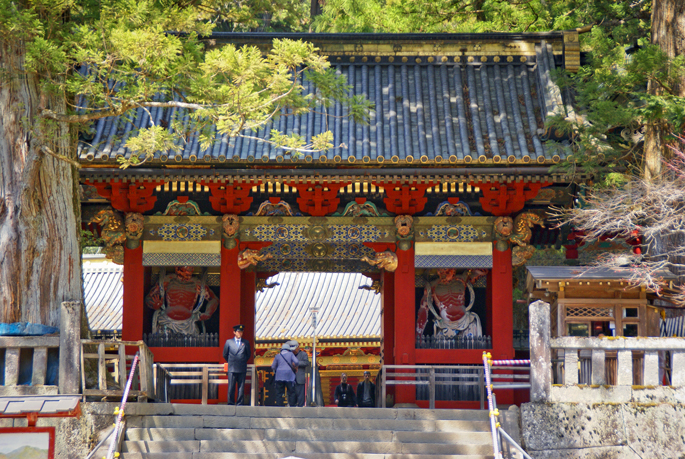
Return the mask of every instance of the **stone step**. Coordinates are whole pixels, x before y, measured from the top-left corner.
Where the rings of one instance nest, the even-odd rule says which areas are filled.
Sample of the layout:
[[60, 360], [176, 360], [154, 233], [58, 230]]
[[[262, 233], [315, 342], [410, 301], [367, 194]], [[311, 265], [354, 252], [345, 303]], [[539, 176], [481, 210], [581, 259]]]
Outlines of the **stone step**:
[[370, 419], [346, 418], [333, 419], [329, 418], [283, 418], [223, 416], [144, 416], [128, 418], [128, 428], [186, 428], [241, 429], [268, 429], [291, 430], [305, 429], [336, 430], [378, 430], [401, 431], [441, 432], [486, 432], [491, 428], [486, 420], [436, 420]]
[[[298, 453], [295, 457], [303, 459], [426, 459], [493, 459], [494, 455], [455, 455], [407, 454], [364, 454], [342, 453]], [[237, 453], [211, 453], [194, 453], [122, 453], [121, 458], [124, 459], [282, 459], [290, 456], [274, 453], [257, 453], [253, 454]]]
[[[380, 408], [356, 408], [310, 407], [295, 408], [283, 407], [262, 407], [188, 404], [158, 404], [134, 403], [127, 406], [126, 412], [127, 416], [164, 416], [168, 415], [183, 416], [228, 416], [253, 417], [330, 418], [391, 419], [436, 420], [487, 420], [487, 411], [481, 410], [444, 410]], [[115, 409], [115, 404], [103, 404], [103, 413], [111, 413]]]
[[487, 455], [491, 450], [491, 446], [487, 444], [451, 444], [419, 443], [377, 442], [349, 441], [332, 442], [318, 441], [230, 441], [204, 440], [196, 441], [187, 440], [183, 441], [125, 441], [122, 450], [127, 453], [176, 453], [180, 452], [193, 453], [227, 452], [236, 453], [276, 453], [288, 455], [319, 453], [384, 454], [396, 454]]
[[264, 440], [277, 441], [349, 441], [351, 437], [356, 441], [373, 442], [434, 443], [490, 444], [491, 440], [491, 432], [426, 432], [371, 430], [350, 432], [349, 430], [291, 430], [269, 429], [204, 429], [182, 428], [128, 428], [126, 432], [126, 440], [133, 441], [179, 441], [202, 440], [241, 441], [247, 440], [260, 441]]

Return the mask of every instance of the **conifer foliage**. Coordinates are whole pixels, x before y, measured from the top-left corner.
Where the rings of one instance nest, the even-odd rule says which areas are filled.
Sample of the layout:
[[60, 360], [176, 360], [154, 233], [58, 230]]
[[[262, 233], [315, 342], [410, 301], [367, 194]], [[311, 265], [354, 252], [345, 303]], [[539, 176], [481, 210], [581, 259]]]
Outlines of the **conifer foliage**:
[[[27, 321], [58, 326], [61, 301], [77, 301], [81, 297], [80, 226], [76, 138], [90, 129], [95, 119], [111, 116], [134, 117], [137, 111], [158, 107], [180, 108], [187, 112], [190, 122], [173, 121], [169, 127], [151, 124], [129, 135], [125, 144], [134, 155], [119, 160], [123, 168], [143, 163], [158, 151], [174, 151], [195, 135], [203, 149], [211, 147], [217, 133], [243, 137], [281, 116], [312, 110], [326, 110], [334, 100], [342, 102], [357, 121], [365, 119], [371, 106], [364, 98], [348, 97], [348, 86], [311, 44], [293, 40], [276, 40], [267, 55], [256, 48], [222, 45], [205, 38], [218, 26], [223, 30], [250, 30], [256, 25], [281, 21], [301, 28], [288, 12], [300, 11], [301, 2], [293, 0], [230, 2], [210, 0], [63, 0], [0, 0], [0, 322]], [[333, 148], [330, 132], [313, 138], [308, 145], [302, 137], [273, 131], [271, 142], [294, 155], [301, 149], [322, 150]], [[305, 82], [315, 83], [316, 93], [304, 93]]]

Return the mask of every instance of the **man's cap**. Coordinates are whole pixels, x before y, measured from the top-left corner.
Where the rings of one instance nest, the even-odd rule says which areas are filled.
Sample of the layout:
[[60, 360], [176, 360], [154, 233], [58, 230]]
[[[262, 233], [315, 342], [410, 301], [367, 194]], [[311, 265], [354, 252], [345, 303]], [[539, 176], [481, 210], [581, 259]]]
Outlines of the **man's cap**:
[[286, 343], [291, 351], [295, 350], [299, 345], [299, 343], [295, 340], [289, 340], [291, 341], [287, 341]]
[[233, 330], [236, 331], [244, 331], [244, 325], [241, 324], [233, 326]]
[[283, 343], [281, 350], [291, 350], [291, 348], [289, 342], [284, 342], [286, 343]]

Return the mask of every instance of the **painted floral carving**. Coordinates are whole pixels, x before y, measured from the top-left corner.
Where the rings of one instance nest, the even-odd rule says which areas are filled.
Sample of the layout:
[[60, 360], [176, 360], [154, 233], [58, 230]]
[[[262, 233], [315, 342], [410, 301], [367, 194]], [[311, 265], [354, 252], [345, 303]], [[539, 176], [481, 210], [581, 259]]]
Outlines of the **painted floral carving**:
[[162, 215], [169, 216], [194, 216], [203, 215], [198, 205], [195, 201], [189, 200], [188, 196], [178, 196], [177, 200], [174, 200], [169, 203], [165, 211]]
[[259, 207], [255, 215], [256, 216], [293, 216], [294, 214], [289, 204], [280, 200], [274, 203], [269, 200], [262, 203]]
[[245, 249], [239, 253], [238, 258], [237, 264], [240, 269], [245, 269], [251, 266], [255, 266], [261, 261], [268, 259], [273, 258], [273, 254], [260, 254], [260, 250], [249, 249]]
[[360, 202], [353, 201], [347, 204], [341, 216], [362, 217], [379, 217], [380, 213], [374, 203], [366, 201], [363, 197], [359, 200], [364, 199], [364, 201]]
[[434, 215], [437, 216], [468, 216], [472, 215], [471, 211], [469, 207], [466, 203], [458, 202], [451, 203], [451, 202], [446, 201], [439, 204]]
[[380, 269], [390, 272], [394, 272], [397, 268], [398, 264], [398, 260], [397, 255], [393, 252], [388, 250], [384, 252], [376, 253], [375, 258], [371, 259], [365, 256], [361, 258], [361, 261], [365, 262]]

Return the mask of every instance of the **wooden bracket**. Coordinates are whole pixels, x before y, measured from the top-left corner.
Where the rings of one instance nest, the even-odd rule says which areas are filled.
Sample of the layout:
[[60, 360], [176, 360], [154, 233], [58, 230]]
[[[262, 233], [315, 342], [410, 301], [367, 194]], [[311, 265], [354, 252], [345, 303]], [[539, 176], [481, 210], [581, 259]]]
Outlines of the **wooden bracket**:
[[479, 187], [484, 196], [479, 199], [484, 212], [488, 212], [495, 216], [505, 216], [510, 215], [523, 209], [526, 201], [535, 198], [541, 188], [552, 185], [552, 182], [518, 182], [511, 183], [487, 182], [470, 182], [471, 187]]
[[147, 211], [152, 210], [157, 199], [153, 194], [156, 187], [162, 184], [164, 181], [148, 181], [126, 182], [112, 179], [108, 182], [97, 182], [85, 181], [86, 184], [94, 186], [101, 197], [109, 200], [113, 208], [122, 212], [132, 212], [143, 213]]
[[261, 182], [235, 182], [230, 185], [224, 182], [200, 181], [201, 184], [209, 188], [211, 193], [209, 199], [213, 209], [222, 214], [239, 214], [248, 210], [252, 204], [253, 198], [248, 196], [253, 186], [259, 186]]
[[300, 196], [297, 200], [300, 210], [312, 216], [325, 216], [336, 211], [339, 204], [340, 200], [337, 196], [338, 191], [349, 184], [349, 182], [342, 182], [340, 183], [328, 183], [324, 184], [318, 183], [288, 183], [288, 185], [297, 189]]
[[382, 183], [373, 183], [377, 186], [383, 187], [387, 196], [384, 200], [384, 202], [388, 211], [397, 215], [411, 215], [422, 211], [428, 199], [424, 196], [427, 189], [437, 184], [430, 182], [431, 183], [412, 184], [390, 183], [380, 184]]

